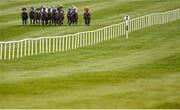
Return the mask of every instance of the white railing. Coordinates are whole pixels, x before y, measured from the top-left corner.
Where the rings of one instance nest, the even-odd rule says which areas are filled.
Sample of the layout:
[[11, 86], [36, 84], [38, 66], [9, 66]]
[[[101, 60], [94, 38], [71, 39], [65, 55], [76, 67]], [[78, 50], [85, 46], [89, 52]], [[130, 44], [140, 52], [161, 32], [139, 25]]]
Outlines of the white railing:
[[[20, 58], [24, 56], [36, 55], [39, 54], [44, 53], [48, 53], [64, 51], [76, 49], [80, 47], [82, 47], [96, 44], [117, 37], [125, 35], [125, 30], [126, 26], [125, 22], [117, 24], [116, 24], [92, 31], [80, 32], [79, 33], [62, 36], [45, 37], [37, 38], [28, 38], [23, 40], [15, 41], [0, 42], [0, 60], [7, 59]], [[135, 31], [143, 28], [151, 26], [157, 24], [163, 24], [180, 19], [180, 9], [176, 9], [176, 10], [169, 11], [161, 13], [156, 13], [136, 18], [129, 21], [129, 32]]]

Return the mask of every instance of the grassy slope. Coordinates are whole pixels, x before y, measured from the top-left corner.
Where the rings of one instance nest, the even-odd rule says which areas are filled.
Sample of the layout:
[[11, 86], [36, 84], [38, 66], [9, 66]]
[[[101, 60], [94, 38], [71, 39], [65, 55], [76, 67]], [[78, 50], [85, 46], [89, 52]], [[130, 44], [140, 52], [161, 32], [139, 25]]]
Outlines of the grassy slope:
[[[180, 51], [179, 28], [180, 20], [166, 25], [161, 25], [148, 28], [130, 34], [130, 39], [126, 40], [121, 37], [96, 45], [62, 53], [58, 53], [46, 55], [26, 57], [22, 59], [15, 59], [11, 61], [4, 61], [0, 63], [0, 108], [180, 108], [180, 96], [179, 92], [180, 74]], [[21, 0], [12, 2], [8, 2], [2, 0], [0, 4], [1, 9], [0, 14], [1, 23], [0, 24], [1, 40], [15, 39], [19, 39], [27, 37], [37, 37], [37, 35], [59, 35], [67, 33], [88, 30], [119, 22], [119, 18], [128, 13], [134, 17], [149, 13], [162, 11], [177, 8], [178, 6], [178, 0], [132, 0], [127, 2], [126, 0], [113, 0], [110, 5], [110, 0], [87, 0], [88, 4], [92, 4], [94, 17], [93, 26], [85, 28], [81, 26], [77, 27], [32, 27], [28, 26], [25, 30], [19, 24], [17, 12], [23, 4], [30, 3], [28, 6], [35, 4], [40, 6], [40, 2], [36, 0], [32, 2], [22, 2]], [[81, 9], [86, 4], [84, 0], [79, 0]], [[64, 5], [68, 5], [76, 1], [72, 0], [68, 0]], [[1, 7], [10, 6], [12, 7], [7, 11]], [[7, 15], [16, 18], [14, 19], [5, 19]], [[115, 13], [103, 13], [104, 10]], [[48, 3], [53, 4], [57, 2], [50, 2], [46, 0]]]
[[141, 108], [180, 108], [180, 95], [179, 91], [180, 75], [180, 51], [179, 28], [180, 20], [172, 23], [152, 27], [136, 32], [131, 33], [132, 37], [128, 40], [126, 40], [121, 37], [105, 42], [101, 44], [62, 53], [57, 53], [49, 55], [26, 57], [26, 58], [10, 61], [2, 62], [0, 65], [1, 76], [0, 85], [0, 107], [3, 108], [67, 108]]

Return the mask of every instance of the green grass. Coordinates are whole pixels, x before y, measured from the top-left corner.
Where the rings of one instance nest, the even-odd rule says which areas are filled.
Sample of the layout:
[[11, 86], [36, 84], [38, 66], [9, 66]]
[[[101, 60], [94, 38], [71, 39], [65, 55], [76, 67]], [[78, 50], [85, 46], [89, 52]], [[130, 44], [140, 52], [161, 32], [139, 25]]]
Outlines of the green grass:
[[[21, 59], [14, 59], [10, 61], [0, 61], [0, 108], [180, 108], [180, 95], [179, 91], [180, 85], [180, 38], [179, 40], [180, 19], [171, 23], [162, 25], [158, 25], [130, 33], [130, 39], [126, 40], [124, 36], [92, 46], [81, 48], [60, 53], [47, 54], [25, 57]], [[82, 0], [75, 1], [73, 0], [63, 1], [66, 7], [70, 4], [77, 4], [82, 10], [86, 3], [92, 7], [94, 19], [91, 27], [86, 27], [83, 26], [73, 27], [64, 26], [60, 27], [40, 27], [28, 26], [24, 29], [20, 24], [18, 10], [23, 4], [30, 7], [33, 3], [40, 7], [40, 2], [37, 0], [33, 0], [32, 2], [19, 0], [15, 1], [11, 0], [7, 2], [5, 0], [0, 1], [0, 5], [4, 7], [9, 6], [13, 7], [6, 10], [12, 10], [7, 12], [4, 8], [0, 11], [0, 19], [2, 19], [0, 23], [0, 40], [14, 40], [29, 37], [33, 37], [59, 35], [94, 29], [108, 25], [121, 22], [124, 15], [128, 14], [135, 17], [150, 13], [164, 11], [177, 8], [179, 7], [179, 0], [128, 0], [130, 1], [122, 0]], [[54, 4], [60, 2], [54, 1], [46, 0], [45, 4]], [[17, 19], [5, 19], [7, 16], [11, 16]], [[105, 9], [108, 13], [103, 13]]]

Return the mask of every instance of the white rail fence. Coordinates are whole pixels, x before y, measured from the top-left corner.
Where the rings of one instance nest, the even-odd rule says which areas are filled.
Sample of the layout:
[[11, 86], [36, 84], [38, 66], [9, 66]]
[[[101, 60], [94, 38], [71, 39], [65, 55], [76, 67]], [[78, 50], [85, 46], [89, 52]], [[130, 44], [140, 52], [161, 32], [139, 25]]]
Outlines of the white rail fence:
[[[35, 55], [43, 53], [59, 52], [76, 49], [80, 47], [82, 47], [96, 44], [117, 37], [122, 36], [126, 34], [125, 30], [126, 26], [125, 22], [117, 24], [116, 24], [96, 30], [92, 31], [82, 32], [79, 33], [62, 36], [47, 37], [35, 38], [28, 38], [23, 40], [15, 41], [0, 42], [0, 60], [4, 60], [8, 59], [19, 58], [26, 56]], [[133, 19], [129, 21], [129, 32], [135, 31], [143, 28], [151, 26], [157, 24], [163, 24], [180, 19], [180, 9], [176, 9], [176, 10], [169, 11], [161, 13], [156, 13], [148, 15]]]

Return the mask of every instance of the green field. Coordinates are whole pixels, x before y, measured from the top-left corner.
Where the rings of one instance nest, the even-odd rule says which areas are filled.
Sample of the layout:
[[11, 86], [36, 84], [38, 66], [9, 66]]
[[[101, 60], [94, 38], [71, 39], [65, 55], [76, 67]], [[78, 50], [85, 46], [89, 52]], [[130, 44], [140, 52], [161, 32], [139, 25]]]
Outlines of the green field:
[[[178, 20], [173, 22], [161, 25], [157, 25], [130, 33], [128, 41], [123, 36], [95, 45], [59, 53], [43, 54], [35, 56], [30, 56], [19, 59], [0, 61], [0, 108], [180, 108], [180, 37], [180, 20]], [[39, 0], [0, 0], [0, 41], [16, 40], [26, 38], [47, 36], [62, 35], [83, 31], [97, 29], [109, 25], [122, 22], [124, 15], [129, 15], [132, 19], [144, 15], [156, 12], [161, 12], [180, 8], [180, 0], [44, 0], [43, 3]], [[24, 6], [28, 7], [34, 6], [39, 7], [44, 4], [50, 6], [63, 3], [66, 8], [74, 3], [79, 9], [79, 16], [82, 17], [84, 7], [88, 5], [88, 6], [92, 7], [92, 14], [93, 16], [92, 25], [88, 27], [83, 26], [83, 19], [81, 18], [78, 26], [57, 26], [59, 27], [51, 26], [46, 27], [38, 26], [29, 26], [25, 27], [21, 26], [20, 10]]]

